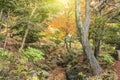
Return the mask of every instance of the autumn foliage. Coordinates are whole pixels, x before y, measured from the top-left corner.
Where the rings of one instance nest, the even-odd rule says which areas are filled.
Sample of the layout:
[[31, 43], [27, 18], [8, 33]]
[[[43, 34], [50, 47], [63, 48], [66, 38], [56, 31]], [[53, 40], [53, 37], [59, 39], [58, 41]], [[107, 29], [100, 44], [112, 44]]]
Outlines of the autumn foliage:
[[54, 16], [51, 21], [48, 22], [48, 27], [46, 31], [49, 33], [51, 33], [51, 35], [55, 33], [51, 32], [54, 30], [58, 30], [59, 31], [59, 35], [57, 35], [61, 38], [69, 34], [71, 34], [71, 35], [75, 34], [76, 29], [75, 28], [75, 22], [74, 18], [68, 17], [66, 17], [66, 14], [62, 14], [58, 16]]

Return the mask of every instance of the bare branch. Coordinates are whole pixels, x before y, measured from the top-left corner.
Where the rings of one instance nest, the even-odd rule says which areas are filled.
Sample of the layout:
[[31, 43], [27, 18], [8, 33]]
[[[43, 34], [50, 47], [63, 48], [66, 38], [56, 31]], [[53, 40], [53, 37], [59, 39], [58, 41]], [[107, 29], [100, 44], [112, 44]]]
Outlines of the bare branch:
[[107, 1], [105, 0], [101, 0], [97, 5], [92, 8], [95, 9], [95, 10], [105, 2]]

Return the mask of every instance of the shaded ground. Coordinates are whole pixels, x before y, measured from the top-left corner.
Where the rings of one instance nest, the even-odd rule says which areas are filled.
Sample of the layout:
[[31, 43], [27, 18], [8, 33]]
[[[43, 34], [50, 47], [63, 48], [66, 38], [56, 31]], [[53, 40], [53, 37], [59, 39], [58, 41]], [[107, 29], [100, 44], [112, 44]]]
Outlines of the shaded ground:
[[[60, 46], [56, 46], [53, 44], [49, 45], [47, 44], [46, 46], [46, 41], [44, 44], [43, 41], [40, 45], [36, 45], [35, 47], [39, 46], [38, 47], [38, 49], [43, 50], [46, 55], [45, 56], [46, 60], [42, 62], [44, 63], [40, 63], [46, 66], [48, 66], [48, 69], [45, 69], [47, 68], [43, 66], [43, 69], [49, 73], [50, 75], [46, 77], [47, 79], [45, 80], [85, 80], [86, 77], [91, 77], [93, 76], [92, 73], [90, 65], [88, 61], [84, 55], [78, 54], [79, 53], [84, 53], [81, 51], [81, 49], [78, 49], [78, 48], [77, 44], [73, 46], [77, 46], [77, 47], [73, 48], [75, 47], [72, 48], [72, 52], [70, 53], [68, 53], [66, 49], [63, 48], [65, 47]], [[18, 50], [18, 49], [20, 46], [14, 42], [14, 44], [10, 44], [10, 42], [8, 43], [7, 44], [6, 49], [11, 51], [14, 52], [13, 50]], [[120, 62], [118, 61], [116, 61], [114, 66], [115, 70], [119, 77], [119, 79], [118, 80], [120, 80]], [[110, 65], [106, 62], [104, 62], [103, 58], [98, 59], [100, 60], [100, 64], [104, 70], [108, 68]], [[110, 72], [106, 73], [109, 74], [102, 77], [105, 78], [102, 80], [116, 80], [118, 79], [107, 79], [107, 77], [110, 78], [111, 74], [109, 77]], [[0, 46], [3, 46], [4, 43], [1, 43]], [[95, 79], [93, 80], [97, 80], [99, 79]], [[80, 48], [81, 48], [80, 45], [79, 48]], [[108, 69], [111, 70], [111, 68]], [[113, 73], [111, 71], [112, 75]], [[32, 63], [31, 66], [33, 65]], [[12, 42], [14, 41], [10, 41]], [[78, 50], [80, 50], [79, 52]], [[113, 67], [112, 68], [113, 70]]]
[[115, 72], [116, 72], [118, 76], [118, 80], [120, 80], [120, 61], [116, 61], [114, 65]]

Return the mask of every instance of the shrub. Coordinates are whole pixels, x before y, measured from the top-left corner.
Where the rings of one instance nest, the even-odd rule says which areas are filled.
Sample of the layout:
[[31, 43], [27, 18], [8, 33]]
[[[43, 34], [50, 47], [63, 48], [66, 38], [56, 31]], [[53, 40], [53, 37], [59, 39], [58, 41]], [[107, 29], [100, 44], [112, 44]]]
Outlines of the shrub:
[[98, 56], [101, 57], [103, 60], [104, 61], [111, 65], [113, 64], [115, 60], [114, 59], [110, 54], [106, 53], [103, 53]]
[[118, 23], [119, 24], [115, 24], [109, 25], [109, 26], [105, 31], [104, 35], [105, 35], [103, 38], [103, 42], [107, 44], [109, 44], [116, 47], [116, 48], [120, 49], [120, 45], [119, 47], [120, 43], [120, 24]]
[[0, 40], [5, 40], [6, 36], [5, 35], [1, 35], [0, 33]]
[[44, 53], [37, 49], [30, 47], [29, 46], [26, 50], [22, 50], [22, 51], [24, 54], [28, 59], [28, 61], [34, 61], [32, 62], [38, 61], [45, 58], [43, 57], [44, 55]]
[[9, 57], [10, 55], [11, 54], [7, 51], [3, 51], [5, 50], [2, 48], [0, 48], [0, 59], [3, 59], [5, 57]]
[[39, 79], [42, 80], [41, 78], [45, 78], [48, 74], [46, 76], [45, 72], [48, 73], [40, 67], [42, 66], [40, 64], [39, 66], [35, 64], [35, 61], [38, 61], [45, 58], [42, 56], [44, 55], [40, 50], [33, 48], [29, 47], [25, 50], [22, 50], [22, 54], [21, 52], [17, 53], [11, 53], [7, 51], [4, 51], [4, 49], [0, 48], [0, 80], [33, 80], [33, 76], [34, 74], [32, 74], [32, 71], [37, 71], [34, 73], [37, 75], [38, 79], [39, 80]]

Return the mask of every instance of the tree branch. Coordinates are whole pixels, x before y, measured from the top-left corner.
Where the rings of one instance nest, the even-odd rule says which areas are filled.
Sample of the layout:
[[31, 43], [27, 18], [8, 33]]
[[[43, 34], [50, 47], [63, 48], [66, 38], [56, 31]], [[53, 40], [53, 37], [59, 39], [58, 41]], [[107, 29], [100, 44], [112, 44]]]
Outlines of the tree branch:
[[89, 28], [90, 23], [91, 11], [90, 5], [91, 1], [92, 0], [86, 0], [86, 3], [85, 10], [86, 8], [85, 12], [86, 10], [85, 14], [84, 27], [87, 33]]
[[101, 0], [97, 5], [92, 8], [95, 9], [95, 10], [105, 2], [108, 0]]

